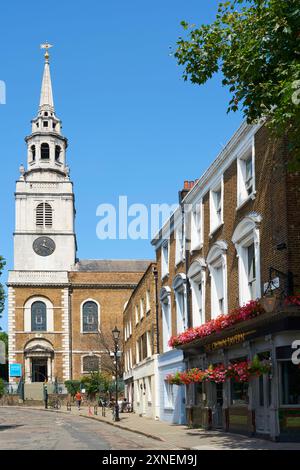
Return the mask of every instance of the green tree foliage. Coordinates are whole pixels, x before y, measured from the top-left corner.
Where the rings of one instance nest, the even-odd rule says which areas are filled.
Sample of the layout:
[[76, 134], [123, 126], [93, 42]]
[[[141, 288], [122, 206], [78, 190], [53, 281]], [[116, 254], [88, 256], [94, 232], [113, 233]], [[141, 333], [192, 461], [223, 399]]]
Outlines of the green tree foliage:
[[73, 397], [75, 396], [78, 391], [80, 391], [81, 382], [78, 380], [67, 380], [69, 381], [65, 381], [65, 385], [69, 394]]
[[[0, 282], [0, 314], [3, 312], [4, 308], [5, 294], [3, 285]], [[1, 276], [3, 269], [5, 265], [6, 264], [4, 259], [0, 256], [0, 276]]]
[[0, 332], [0, 341], [3, 341], [5, 343], [6, 349], [6, 355], [8, 355], [8, 334], [5, 332]]
[[5, 394], [5, 390], [4, 383], [3, 379], [0, 378], [0, 398]]
[[86, 391], [89, 398], [95, 398], [96, 394], [103, 393], [105, 394], [110, 391], [111, 383], [111, 377], [106, 373], [96, 372], [92, 372], [89, 375], [82, 377], [81, 382]]
[[182, 25], [187, 32], [187, 38], [179, 37], [175, 56], [179, 64], [184, 66], [183, 78], [199, 85], [204, 84], [214, 73], [223, 72], [223, 85], [229, 87], [231, 97], [227, 112], [242, 109], [249, 123], [254, 123], [263, 118], [278, 138], [289, 134], [291, 165], [292, 170], [300, 169], [300, 134], [299, 130], [300, 114], [300, 32], [300, 0], [231, 0], [219, 5], [215, 21], [211, 24], [198, 27], [182, 22]]

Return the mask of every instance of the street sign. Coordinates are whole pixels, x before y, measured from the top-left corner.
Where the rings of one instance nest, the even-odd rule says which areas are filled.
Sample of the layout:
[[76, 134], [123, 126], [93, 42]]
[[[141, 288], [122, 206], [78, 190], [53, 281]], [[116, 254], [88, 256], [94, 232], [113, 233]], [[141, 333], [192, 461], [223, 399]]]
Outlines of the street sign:
[[6, 347], [4, 341], [1, 340], [0, 343], [0, 364], [6, 364]]
[[14, 363], [16, 364], [9, 364], [9, 373], [10, 377], [21, 377], [22, 375], [22, 364]]

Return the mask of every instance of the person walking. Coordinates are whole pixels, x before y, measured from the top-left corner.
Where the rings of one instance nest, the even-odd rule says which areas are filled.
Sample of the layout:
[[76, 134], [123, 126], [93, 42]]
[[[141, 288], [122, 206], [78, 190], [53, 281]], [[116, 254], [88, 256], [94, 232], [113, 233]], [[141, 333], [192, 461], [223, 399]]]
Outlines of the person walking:
[[80, 411], [82, 399], [82, 395], [81, 395], [80, 391], [78, 391], [75, 396], [75, 397], [77, 404], [78, 410]]

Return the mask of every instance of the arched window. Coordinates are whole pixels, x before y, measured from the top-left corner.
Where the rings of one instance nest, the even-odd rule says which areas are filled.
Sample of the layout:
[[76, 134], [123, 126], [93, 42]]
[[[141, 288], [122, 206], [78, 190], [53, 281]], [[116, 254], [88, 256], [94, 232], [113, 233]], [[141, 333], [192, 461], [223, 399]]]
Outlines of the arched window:
[[50, 156], [50, 151], [49, 144], [47, 143], [42, 143], [41, 146], [41, 159], [44, 160], [49, 160]]
[[89, 355], [91, 356], [84, 356], [83, 359], [83, 368], [82, 366], [83, 372], [94, 372], [99, 371], [100, 367], [100, 364], [99, 357], [94, 355]]
[[41, 227], [52, 227], [52, 208], [50, 204], [46, 202], [45, 203], [41, 203], [37, 205], [36, 212], [36, 226]]
[[252, 212], [239, 222], [234, 231], [232, 239], [237, 251], [238, 259], [239, 281], [239, 298], [240, 306], [251, 300], [254, 300], [261, 297], [260, 259], [260, 233], [259, 228], [261, 220], [261, 216], [254, 212]]
[[39, 301], [32, 303], [31, 310], [31, 331], [46, 331], [47, 329], [47, 308], [45, 303], [40, 301]]
[[32, 161], [35, 161], [36, 157], [36, 149], [35, 145], [32, 145], [31, 148], [31, 153]]
[[55, 147], [55, 161], [59, 161], [61, 151], [61, 147], [57, 145]]
[[98, 330], [98, 305], [94, 302], [92, 301], [88, 301], [84, 303], [82, 311], [83, 328], [83, 332], [97, 332]]

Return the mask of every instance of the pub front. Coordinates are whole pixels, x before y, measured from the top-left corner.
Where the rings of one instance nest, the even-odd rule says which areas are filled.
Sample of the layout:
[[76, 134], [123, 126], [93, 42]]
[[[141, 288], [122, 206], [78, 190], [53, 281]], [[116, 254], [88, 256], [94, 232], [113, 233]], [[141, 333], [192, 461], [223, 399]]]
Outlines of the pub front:
[[276, 441], [300, 441], [300, 308], [295, 306], [284, 308], [279, 311], [264, 314], [205, 337], [176, 347], [183, 350], [187, 370], [195, 368], [203, 370], [227, 370], [234, 364], [242, 364], [251, 361], [255, 358], [267, 366], [265, 373], [254, 375], [245, 380], [238, 381], [234, 378], [227, 377], [223, 379], [197, 381], [186, 385], [186, 407], [187, 423], [192, 427], [201, 427], [264, 437]]

